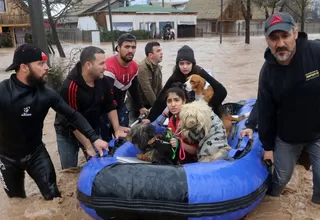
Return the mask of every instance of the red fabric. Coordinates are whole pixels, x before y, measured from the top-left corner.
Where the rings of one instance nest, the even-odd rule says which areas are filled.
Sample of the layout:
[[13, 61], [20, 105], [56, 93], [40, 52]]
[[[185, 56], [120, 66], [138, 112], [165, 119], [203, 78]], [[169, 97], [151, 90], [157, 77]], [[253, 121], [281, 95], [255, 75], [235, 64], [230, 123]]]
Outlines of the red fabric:
[[68, 91], [68, 101], [69, 107], [70, 105], [73, 109], [78, 110], [77, 103], [77, 97], [78, 85], [72, 80], [69, 86]]
[[[176, 121], [176, 122], [174, 125], [173, 118], [176, 116], [172, 116], [169, 121], [168, 126], [170, 128], [171, 128], [173, 136], [174, 135], [175, 135], [180, 119], [177, 116]], [[191, 144], [183, 140], [184, 143], [192, 146], [196, 148], [198, 148], [198, 143]], [[175, 136], [179, 137], [177, 138], [182, 138], [181, 135], [181, 134]]]
[[118, 61], [117, 56], [113, 56], [108, 58], [107, 58], [105, 63], [106, 67], [107, 75], [115, 80], [114, 86], [121, 90], [125, 90], [129, 88], [132, 82], [132, 81], [137, 74], [138, 72], [138, 65], [135, 61], [131, 61], [127, 67], [122, 66]]

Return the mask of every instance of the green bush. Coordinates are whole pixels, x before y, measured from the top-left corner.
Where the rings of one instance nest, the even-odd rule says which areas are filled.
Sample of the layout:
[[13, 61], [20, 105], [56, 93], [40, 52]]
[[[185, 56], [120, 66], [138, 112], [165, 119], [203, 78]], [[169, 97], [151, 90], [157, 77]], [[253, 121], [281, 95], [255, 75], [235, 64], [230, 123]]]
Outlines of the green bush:
[[47, 74], [48, 74], [48, 83], [55, 91], [60, 92], [62, 84], [65, 78], [65, 74], [67, 70], [66, 66], [62, 65], [58, 62], [56, 62], [51, 64], [51, 68], [49, 70]]
[[[116, 30], [114, 30], [113, 33], [113, 38], [115, 42], [119, 36], [124, 33], [129, 33], [133, 34], [136, 38], [138, 40], [143, 40], [152, 39], [152, 35], [150, 31], [142, 30], [133, 30], [129, 32], [122, 31]], [[111, 31], [102, 31], [104, 32], [100, 32], [101, 40], [101, 42], [110, 42], [112, 38], [111, 37]]]
[[0, 33], [0, 48], [4, 48], [13, 47], [13, 43], [12, 38], [10, 34], [11, 33]]
[[33, 43], [32, 40], [32, 34], [28, 33], [25, 33], [24, 39], [26, 44], [27, 43], [29, 44]]

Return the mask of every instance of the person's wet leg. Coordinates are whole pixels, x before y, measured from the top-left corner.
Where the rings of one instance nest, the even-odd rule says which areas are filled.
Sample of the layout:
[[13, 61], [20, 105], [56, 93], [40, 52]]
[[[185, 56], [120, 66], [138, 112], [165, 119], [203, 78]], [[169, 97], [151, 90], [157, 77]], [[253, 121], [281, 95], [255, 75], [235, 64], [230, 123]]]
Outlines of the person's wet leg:
[[60, 159], [61, 164], [61, 168], [64, 169], [72, 168], [77, 167], [78, 161], [78, 159], [79, 145], [77, 140], [69, 138], [59, 134], [56, 135], [58, 151]]
[[290, 180], [292, 176], [296, 162], [302, 150], [304, 145], [302, 144], [291, 144], [284, 142], [279, 138], [277, 137], [275, 142], [274, 159], [274, 169], [271, 187], [269, 189], [267, 193], [267, 195], [277, 197], [279, 197], [282, 191], [287, 184]]
[[313, 189], [312, 202], [319, 204], [320, 204], [320, 139], [318, 139], [308, 146], [307, 149], [311, 163], [312, 167], [313, 177]]
[[55, 198], [56, 197], [60, 197], [61, 195], [58, 189], [56, 181], [56, 175], [54, 167], [49, 154], [48, 153], [44, 145], [40, 147], [37, 150], [27, 162], [27, 172], [36, 183], [43, 197], [47, 200], [51, 200]]
[[9, 198], [26, 198], [26, 194], [24, 186], [24, 179], [25, 175], [24, 170], [20, 165], [22, 165], [19, 163], [21, 162], [3, 155], [0, 155], [0, 183], [3, 187], [6, 193]]

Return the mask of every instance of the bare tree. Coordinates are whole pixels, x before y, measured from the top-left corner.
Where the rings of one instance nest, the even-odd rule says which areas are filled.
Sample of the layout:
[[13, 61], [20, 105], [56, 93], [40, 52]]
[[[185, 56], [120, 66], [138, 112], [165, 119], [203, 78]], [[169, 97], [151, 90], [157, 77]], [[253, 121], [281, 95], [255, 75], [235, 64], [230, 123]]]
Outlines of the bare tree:
[[[72, 10], [76, 10], [82, 3], [82, 0], [44, 0], [43, 4], [44, 6], [45, 13], [47, 14], [49, 23], [51, 28], [53, 40], [55, 41], [60, 57], [66, 57], [60, 41], [59, 38], [56, 26], [57, 26], [58, 21], [64, 18], [67, 14], [69, 12]], [[58, 5], [62, 5], [64, 6], [60, 11], [56, 11], [55, 15], [52, 14], [56, 9]]]
[[311, 8], [310, 6], [310, 13], [311, 19], [318, 20], [320, 19], [320, 1], [318, 0], [313, 0], [310, 4]]
[[251, 10], [251, 0], [241, 0], [240, 2], [241, 6], [241, 10], [244, 18], [245, 20], [245, 42], [246, 44], [250, 44], [250, 21], [252, 17]]
[[[44, 14], [48, 15], [48, 20], [51, 28], [52, 34], [53, 39], [56, 44], [60, 57], [66, 57], [60, 41], [58, 35], [56, 27], [58, 22], [64, 18], [71, 11], [76, 11], [82, 4], [82, 0], [43, 0], [42, 2]], [[18, 2], [20, 1], [15, 1], [15, 7], [19, 7], [21, 8], [26, 6]], [[61, 6], [62, 4], [63, 8]]]
[[284, 6], [287, 11], [292, 13], [293, 16], [297, 18], [297, 19], [301, 24], [301, 31], [304, 31], [305, 22], [307, 18], [307, 15], [306, 17], [308, 7], [310, 4], [310, 0], [284, 0]]
[[252, 2], [252, 3], [261, 8], [264, 10], [266, 19], [271, 15], [274, 14], [278, 6], [281, 5], [282, 0], [251, 0]]

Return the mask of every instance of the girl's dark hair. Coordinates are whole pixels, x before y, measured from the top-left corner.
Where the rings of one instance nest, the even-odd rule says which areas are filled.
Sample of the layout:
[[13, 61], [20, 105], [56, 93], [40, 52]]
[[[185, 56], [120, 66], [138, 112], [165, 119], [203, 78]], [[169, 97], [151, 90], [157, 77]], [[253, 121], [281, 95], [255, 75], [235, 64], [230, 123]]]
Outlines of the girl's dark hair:
[[188, 101], [187, 98], [188, 97], [186, 92], [182, 83], [178, 82], [177, 83], [173, 83], [171, 87], [171, 88], [168, 89], [165, 96], [165, 100], [167, 100], [169, 93], [175, 93], [183, 100], [187, 102]]

